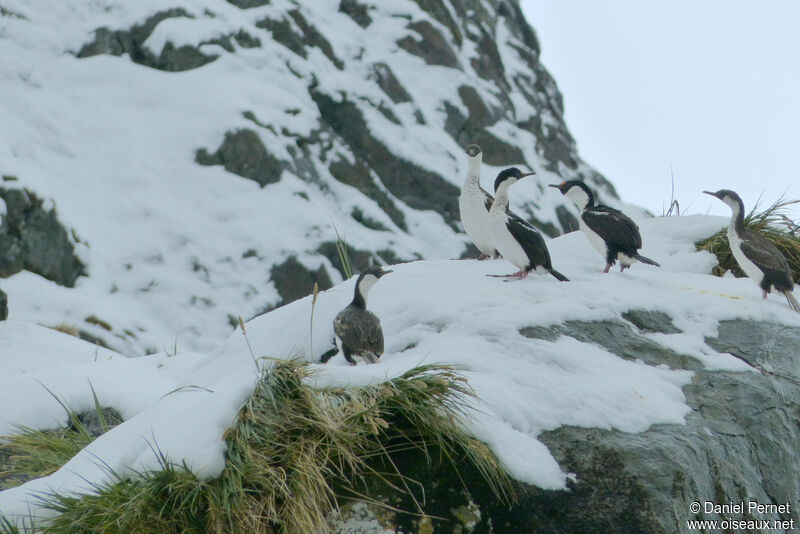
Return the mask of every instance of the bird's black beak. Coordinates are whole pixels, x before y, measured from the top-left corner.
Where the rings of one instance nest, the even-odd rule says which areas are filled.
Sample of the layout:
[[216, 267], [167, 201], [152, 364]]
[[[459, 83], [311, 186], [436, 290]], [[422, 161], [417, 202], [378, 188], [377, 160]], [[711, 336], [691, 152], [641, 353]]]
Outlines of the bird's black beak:
[[531, 171], [531, 172], [523, 174], [519, 176], [519, 179], [529, 176], [537, 174], [534, 172], [536, 171]]
[[713, 196], [717, 198], [719, 198], [715, 192], [705, 191], [704, 189], [703, 193], [706, 194]]
[[561, 184], [548, 184], [548, 187], [555, 188], [562, 192], [562, 193], [565, 191], [561, 188], [566, 184], [562, 182]]
[[389, 273], [391, 273], [394, 271], [392, 270], [382, 270], [380, 277], [381, 275], [381, 277]]

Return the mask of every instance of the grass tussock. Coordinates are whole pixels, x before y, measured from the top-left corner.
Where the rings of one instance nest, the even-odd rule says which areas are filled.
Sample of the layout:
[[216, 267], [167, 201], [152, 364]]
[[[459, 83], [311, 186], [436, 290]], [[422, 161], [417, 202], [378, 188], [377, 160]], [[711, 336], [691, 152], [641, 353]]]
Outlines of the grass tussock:
[[92, 387], [95, 408], [93, 417], [97, 423], [98, 430], [94, 430], [87, 425], [83, 416], [73, 411], [66, 402], [59, 398], [51, 390], [47, 390], [64, 409], [68, 417], [68, 426], [65, 428], [41, 430], [20, 426], [16, 434], [0, 437], [0, 490], [17, 486], [29, 480], [49, 475], [61, 467], [100, 434], [104, 433], [121, 421], [114, 416], [109, 420]]
[[[800, 200], [788, 200], [781, 198], [765, 209], [760, 210], [758, 201], [744, 219], [745, 227], [759, 233], [779, 249], [787, 259], [795, 281], [800, 283], [800, 224], [792, 220], [787, 214], [789, 207], [800, 204]], [[727, 229], [723, 229], [706, 239], [696, 243], [696, 249], [709, 251], [717, 256], [718, 264], [712, 271], [713, 275], [722, 276], [730, 269], [736, 277], [741, 277], [745, 276], [736, 262], [731, 252], [727, 236]]]
[[[160, 471], [141, 473], [131, 480], [114, 475], [112, 482], [95, 488], [95, 493], [83, 496], [50, 495], [43, 498], [44, 505], [61, 514], [40, 527], [42, 533], [191, 533], [312, 534], [328, 532], [327, 520], [331, 511], [351, 499], [364, 499], [369, 483], [375, 479], [409, 495], [414, 484], [395, 465], [392, 455], [416, 450], [429, 462], [447, 462], [457, 470], [467, 462], [476, 468], [500, 498], [507, 499], [510, 486], [507, 476], [486, 446], [464, 433], [459, 421], [467, 416], [467, 402], [472, 393], [466, 381], [449, 367], [423, 366], [382, 384], [348, 389], [316, 389], [307, 384], [312, 368], [300, 363], [279, 360], [266, 372], [224, 436], [227, 446], [226, 468], [218, 479], [201, 481], [185, 466], [175, 466], [162, 457]], [[415, 509], [406, 512], [423, 514], [422, 504]]]

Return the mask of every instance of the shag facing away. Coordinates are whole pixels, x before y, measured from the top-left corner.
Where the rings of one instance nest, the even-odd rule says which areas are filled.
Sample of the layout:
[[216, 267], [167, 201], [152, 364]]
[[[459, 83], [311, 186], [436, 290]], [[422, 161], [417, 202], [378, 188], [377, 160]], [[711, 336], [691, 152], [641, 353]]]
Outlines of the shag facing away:
[[605, 257], [606, 261], [604, 272], [608, 272], [619, 258], [621, 272], [637, 261], [654, 266], [661, 267], [658, 263], [639, 254], [638, 250], [642, 247], [642, 239], [638, 227], [634, 221], [620, 211], [603, 205], [595, 205], [594, 196], [590, 189], [582, 182], [578, 180], [572, 180], [557, 184], [548, 185], [557, 189], [574, 203], [581, 212], [579, 223], [580, 229], [586, 236], [592, 246]]
[[723, 189], [715, 192], [704, 191], [704, 193], [718, 198], [732, 209], [732, 218], [727, 230], [727, 235], [732, 253], [736, 261], [744, 273], [760, 286], [763, 292], [763, 298], [766, 299], [772, 288], [784, 294], [790, 307], [796, 312], [800, 312], [800, 304], [792, 294], [794, 283], [791, 270], [785, 257], [773, 244], [757, 233], [744, 227], [744, 205], [738, 194], [731, 190]]
[[489, 234], [489, 211], [494, 200], [492, 196], [480, 186], [480, 174], [482, 159], [482, 150], [477, 144], [471, 144], [465, 148], [468, 164], [468, 171], [459, 198], [459, 208], [461, 221], [466, 233], [481, 253], [478, 259], [497, 258], [499, 254], [493, 243]]
[[532, 270], [542, 273], [549, 273], [560, 281], [569, 281], [564, 275], [553, 269], [548, 249], [540, 232], [528, 223], [508, 210], [509, 199], [508, 191], [511, 186], [519, 180], [535, 172], [524, 174], [518, 169], [513, 167], [500, 172], [495, 182], [495, 198], [489, 213], [489, 228], [494, 245], [502, 257], [519, 268], [518, 272], [503, 277], [511, 279], [521, 279], [527, 277]]
[[333, 325], [336, 343], [346, 360], [352, 365], [357, 365], [353, 357], [361, 357], [368, 363], [376, 363], [384, 351], [384, 338], [379, 318], [373, 313], [366, 309], [367, 297], [370, 288], [383, 276], [393, 271], [384, 270], [377, 266], [371, 266], [364, 270], [359, 276], [355, 284], [354, 297], [350, 304], [337, 314], [334, 320]]

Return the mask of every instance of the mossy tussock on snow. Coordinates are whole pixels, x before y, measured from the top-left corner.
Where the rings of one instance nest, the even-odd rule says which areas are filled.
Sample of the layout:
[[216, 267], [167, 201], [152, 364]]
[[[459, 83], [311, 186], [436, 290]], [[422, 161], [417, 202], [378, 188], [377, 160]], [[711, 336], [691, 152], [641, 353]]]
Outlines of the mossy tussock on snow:
[[[386, 383], [354, 388], [318, 389], [306, 383], [312, 372], [307, 364], [280, 360], [267, 370], [223, 437], [227, 445], [226, 467], [218, 479], [203, 481], [183, 465], [174, 464], [153, 445], [153, 452], [160, 456], [161, 470], [140, 473], [131, 479], [112, 473], [111, 482], [94, 486], [95, 492], [84, 496], [53, 494], [41, 497], [45, 506], [60, 515], [37, 526], [35, 532], [57, 533], [86, 532], [219, 533], [238, 532], [302, 534], [325, 531], [330, 512], [346, 501], [364, 498], [371, 480], [378, 480], [401, 492], [409, 492], [416, 484], [399, 471], [390, 469], [393, 454], [415, 450], [430, 463], [449, 463], [455, 469], [465, 461], [478, 470], [500, 499], [509, 499], [509, 479], [486, 446], [465, 433], [461, 425], [467, 416], [467, 399], [473, 394], [465, 379], [446, 366], [419, 366]], [[406, 512], [424, 513], [416, 497], [417, 509]]]

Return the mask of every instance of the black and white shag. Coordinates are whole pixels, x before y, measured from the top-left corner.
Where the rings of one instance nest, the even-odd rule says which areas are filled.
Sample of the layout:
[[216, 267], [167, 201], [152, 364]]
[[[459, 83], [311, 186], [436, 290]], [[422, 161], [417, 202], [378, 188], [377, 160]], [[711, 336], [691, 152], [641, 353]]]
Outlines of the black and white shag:
[[606, 261], [604, 272], [608, 272], [618, 259], [620, 263], [620, 271], [623, 271], [637, 261], [654, 266], [661, 267], [658, 263], [639, 254], [638, 250], [642, 247], [642, 239], [638, 227], [634, 221], [620, 211], [603, 205], [595, 205], [594, 195], [591, 191], [581, 180], [571, 180], [557, 184], [550, 184], [549, 187], [558, 188], [561, 193], [572, 201], [581, 212], [579, 222], [580, 229], [586, 236], [593, 247], [605, 257]]
[[800, 312], [800, 304], [792, 294], [794, 287], [792, 272], [784, 255], [771, 243], [756, 232], [744, 227], [744, 205], [738, 194], [731, 190], [723, 189], [715, 192], [705, 191], [703, 192], [719, 199], [732, 209], [732, 218], [727, 230], [727, 235], [731, 251], [738, 265], [746, 275], [759, 285], [762, 290], [764, 300], [773, 288], [785, 296], [790, 307], [796, 312]]
[[503, 258], [515, 265], [520, 271], [503, 277], [511, 279], [518, 279], [525, 278], [530, 272], [534, 270], [541, 274], [549, 273], [560, 281], [569, 281], [564, 275], [553, 269], [549, 252], [541, 233], [527, 222], [509, 211], [508, 206], [509, 202], [508, 189], [519, 180], [535, 172], [524, 174], [518, 169], [513, 167], [500, 172], [495, 182], [495, 198], [489, 213], [489, 228], [493, 244]]
[[479, 260], [498, 257], [498, 253], [492, 242], [489, 232], [489, 212], [494, 198], [480, 186], [480, 173], [482, 161], [482, 150], [477, 144], [471, 144], [465, 148], [468, 164], [467, 174], [459, 198], [460, 218], [465, 231], [480, 252]]

